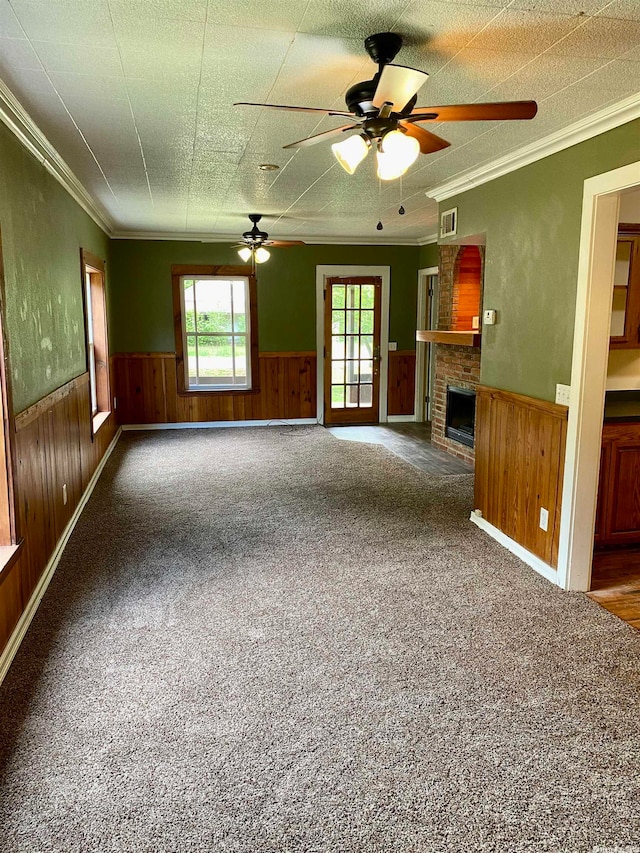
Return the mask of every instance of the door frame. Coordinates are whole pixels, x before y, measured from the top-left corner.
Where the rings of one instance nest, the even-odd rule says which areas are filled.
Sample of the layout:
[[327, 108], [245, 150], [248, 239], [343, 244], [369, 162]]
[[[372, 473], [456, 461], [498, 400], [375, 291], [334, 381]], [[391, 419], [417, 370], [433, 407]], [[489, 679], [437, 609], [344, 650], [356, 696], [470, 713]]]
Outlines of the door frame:
[[385, 266], [341, 265], [316, 265], [316, 328], [317, 350], [317, 419], [319, 424], [324, 424], [324, 297], [326, 279], [330, 277], [369, 276], [376, 276], [381, 278], [381, 299], [380, 363], [379, 406], [379, 423], [387, 423], [388, 395], [388, 358], [390, 283], [390, 266]]
[[620, 192], [640, 185], [640, 161], [587, 179], [584, 184], [571, 381], [571, 390], [567, 432], [557, 575], [557, 583], [561, 588], [588, 592], [590, 585], [607, 372], [614, 270], [617, 236]]
[[[432, 399], [427, 404], [425, 399], [427, 395], [431, 398], [431, 385], [433, 352], [432, 344], [416, 340], [415, 396], [414, 401], [414, 417], [417, 422], [430, 421]], [[439, 266], [434, 266], [418, 270], [418, 282], [416, 328], [422, 328], [419, 324], [426, 318], [427, 328], [431, 330], [433, 322], [433, 307], [437, 302], [437, 294], [434, 288], [433, 296], [429, 296], [428, 282], [429, 278], [439, 275]]]

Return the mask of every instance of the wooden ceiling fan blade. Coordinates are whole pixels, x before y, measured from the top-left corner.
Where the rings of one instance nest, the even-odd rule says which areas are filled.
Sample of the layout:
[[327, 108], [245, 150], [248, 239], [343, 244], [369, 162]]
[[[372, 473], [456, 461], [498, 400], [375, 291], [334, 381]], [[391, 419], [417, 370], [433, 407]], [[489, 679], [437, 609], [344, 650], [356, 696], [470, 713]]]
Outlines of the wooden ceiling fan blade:
[[360, 128], [356, 125], [350, 125], [352, 124], [342, 126], [311, 136], [290, 144], [283, 146], [284, 149], [307, 147], [340, 135], [347, 131]]
[[435, 152], [449, 147], [451, 143], [444, 139], [420, 127], [401, 121], [400, 123], [408, 135], [414, 138], [419, 142], [421, 153], [426, 154]]
[[233, 249], [244, 248], [251, 248], [247, 243], [243, 242], [239, 243], [233, 244], [229, 247]]
[[469, 104], [421, 107], [414, 110], [406, 119], [411, 122], [420, 121], [451, 121], [526, 120], [534, 118], [537, 112], [537, 103], [533, 101], [514, 101], [510, 102], [504, 102]]
[[319, 113], [324, 115], [333, 116], [349, 117], [356, 121], [360, 120], [353, 114], [346, 111], [335, 110], [320, 108], [313, 108], [296, 106], [280, 105], [261, 103], [237, 102], [233, 106], [251, 106], [279, 110], [312, 113]]
[[293, 246], [306, 245], [305, 241], [285, 240], [272, 240], [262, 244], [267, 246], [282, 247], [288, 247]]
[[393, 104], [396, 112], [400, 112], [414, 96], [429, 77], [427, 73], [411, 68], [399, 65], [389, 64], [383, 67], [373, 99], [373, 105], [379, 109], [386, 103]]

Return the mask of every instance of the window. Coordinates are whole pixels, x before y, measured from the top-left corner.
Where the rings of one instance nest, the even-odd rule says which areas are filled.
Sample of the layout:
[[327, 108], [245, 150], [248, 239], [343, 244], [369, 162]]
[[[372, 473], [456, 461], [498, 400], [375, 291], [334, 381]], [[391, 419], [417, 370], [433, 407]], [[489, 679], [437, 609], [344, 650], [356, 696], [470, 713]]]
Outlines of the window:
[[105, 287], [104, 262], [82, 249], [81, 253], [82, 263], [87, 363], [87, 370], [89, 374], [92, 423], [92, 430], [94, 434], [108, 417], [111, 410], [110, 399], [109, 363]]
[[230, 392], [245, 392], [256, 389], [257, 371], [256, 367], [257, 343], [255, 312], [255, 280], [248, 267], [173, 267], [174, 305], [177, 309], [176, 322], [176, 353], [179, 391], [183, 393]]

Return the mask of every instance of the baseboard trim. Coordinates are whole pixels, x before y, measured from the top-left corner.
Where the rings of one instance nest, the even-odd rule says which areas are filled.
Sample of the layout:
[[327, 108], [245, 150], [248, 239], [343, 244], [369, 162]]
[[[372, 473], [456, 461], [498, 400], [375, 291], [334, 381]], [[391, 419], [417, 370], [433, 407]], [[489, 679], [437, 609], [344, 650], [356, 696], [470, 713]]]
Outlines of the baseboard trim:
[[316, 425], [318, 422], [317, 418], [308, 418], [286, 419], [275, 418], [268, 420], [220, 421], [206, 422], [182, 422], [147, 424], [130, 424], [121, 426], [122, 431], [172, 430], [179, 429], [185, 429], [253, 427], [262, 427], [284, 425]]
[[0, 686], [8, 671], [56, 570], [67, 543], [86, 504], [90, 497], [107, 462], [123, 430], [119, 429], [116, 433], [89, 482], [72, 516], [64, 530], [41, 576], [39, 581], [6, 646], [0, 655]]
[[546, 579], [555, 585], [559, 585], [557, 571], [552, 567], [526, 549], [487, 521], [482, 516], [477, 514], [477, 511], [473, 511], [470, 516], [470, 520], [477, 526], [504, 547]]
[[404, 423], [415, 422], [415, 415], [411, 414], [412, 415], [387, 415], [387, 423]]

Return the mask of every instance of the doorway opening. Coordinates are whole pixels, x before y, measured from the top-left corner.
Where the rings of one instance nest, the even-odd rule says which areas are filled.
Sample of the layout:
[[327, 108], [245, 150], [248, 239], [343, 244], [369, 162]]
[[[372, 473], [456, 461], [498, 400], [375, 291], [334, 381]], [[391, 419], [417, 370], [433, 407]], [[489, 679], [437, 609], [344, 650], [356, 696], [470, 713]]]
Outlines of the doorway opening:
[[601, 469], [603, 428], [609, 356], [620, 203], [623, 194], [640, 186], [640, 162], [586, 180], [584, 184], [581, 234], [571, 386], [564, 475], [557, 581], [562, 588], [586, 592], [590, 590], [596, 519], [598, 483]]
[[[435, 370], [434, 345], [424, 341], [416, 341], [415, 397], [414, 404], [414, 414], [416, 422], [431, 422], [434, 398]], [[434, 330], [437, 326], [438, 286], [438, 266], [419, 270], [418, 274], [417, 329]]]
[[374, 424], [387, 422], [389, 301], [390, 287], [390, 268], [379, 266], [353, 266], [323, 265], [316, 267], [316, 297], [318, 422], [322, 424]]

